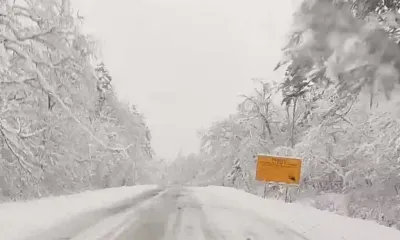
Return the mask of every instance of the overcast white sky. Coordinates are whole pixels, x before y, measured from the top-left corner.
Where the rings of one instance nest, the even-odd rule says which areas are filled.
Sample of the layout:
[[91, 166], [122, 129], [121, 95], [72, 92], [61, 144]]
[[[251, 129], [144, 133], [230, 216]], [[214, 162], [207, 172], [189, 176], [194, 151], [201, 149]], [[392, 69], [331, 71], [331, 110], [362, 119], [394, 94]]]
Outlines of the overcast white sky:
[[240, 100], [237, 94], [250, 92], [255, 86], [250, 78], [273, 78], [272, 69], [279, 59], [284, 35], [287, 31], [291, 21], [292, 7], [291, 0], [150, 0], [75, 0], [75, 6], [81, 9], [80, 13], [86, 16], [86, 30], [94, 34], [101, 40], [105, 62], [113, 77], [114, 85], [121, 97], [137, 105], [145, 115], [153, 136], [153, 146], [158, 156], [173, 159], [181, 149], [184, 154], [198, 151], [197, 130], [225, 117], [234, 112], [237, 104]]

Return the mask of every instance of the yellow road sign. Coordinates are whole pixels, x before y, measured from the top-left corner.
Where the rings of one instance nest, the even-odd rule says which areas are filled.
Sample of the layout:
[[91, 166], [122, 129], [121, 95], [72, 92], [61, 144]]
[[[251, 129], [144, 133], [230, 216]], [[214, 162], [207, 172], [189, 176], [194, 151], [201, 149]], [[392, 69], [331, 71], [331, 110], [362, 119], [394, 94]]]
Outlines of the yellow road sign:
[[256, 180], [260, 181], [269, 182], [274, 182], [292, 184], [299, 184], [300, 179], [301, 167], [301, 158], [287, 157], [276, 156], [264, 155], [258, 155], [257, 158]]

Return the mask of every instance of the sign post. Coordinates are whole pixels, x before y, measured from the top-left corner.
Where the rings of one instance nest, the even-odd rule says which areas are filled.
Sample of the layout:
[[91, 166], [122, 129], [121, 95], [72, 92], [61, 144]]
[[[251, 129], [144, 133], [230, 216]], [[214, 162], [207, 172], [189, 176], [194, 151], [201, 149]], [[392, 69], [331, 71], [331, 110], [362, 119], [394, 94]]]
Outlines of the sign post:
[[288, 186], [293, 185], [298, 185], [300, 181], [301, 171], [301, 165], [302, 161], [300, 158], [279, 156], [265, 155], [258, 154], [257, 159], [256, 180], [260, 181], [265, 182], [264, 195], [264, 199], [266, 196], [266, 184], [272, 182], [286, 185], [285, 200], [287, 203], [288, 199]]

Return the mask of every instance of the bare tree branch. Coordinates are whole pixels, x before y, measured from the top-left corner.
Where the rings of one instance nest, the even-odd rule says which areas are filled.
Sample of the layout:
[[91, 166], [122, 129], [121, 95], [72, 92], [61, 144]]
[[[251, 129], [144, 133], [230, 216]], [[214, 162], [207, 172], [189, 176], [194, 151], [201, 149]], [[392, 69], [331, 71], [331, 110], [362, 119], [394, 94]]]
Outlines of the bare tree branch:
[[12, 145], [17, 146], [15, 143], [14, 144], [3, 130], [3, 126], [1, 124], [0, 129], [0, 133], [2, 136], [8, 148], [13, 154], [16, 158], [18, 162], [22, 169], [23, 169], [27, 172], [32, 175], [32, 172], [29, 167], [32, 167], [25, 161], [23, 156], [22, 156], [16, 151]]
[[252, 102], [257, 109], [258, 115], [263, 119], [265, 123], [271, 140], [274, 142], [274, 138], [273, 137], [272, 132], [268, 118], [262, 113], [261, 108], [258, 103], [254, 100], [254, 98], [246, 96], [247, 95], [241, 95], [244, 99], [245, 97], [245, 101], [249, 101]]

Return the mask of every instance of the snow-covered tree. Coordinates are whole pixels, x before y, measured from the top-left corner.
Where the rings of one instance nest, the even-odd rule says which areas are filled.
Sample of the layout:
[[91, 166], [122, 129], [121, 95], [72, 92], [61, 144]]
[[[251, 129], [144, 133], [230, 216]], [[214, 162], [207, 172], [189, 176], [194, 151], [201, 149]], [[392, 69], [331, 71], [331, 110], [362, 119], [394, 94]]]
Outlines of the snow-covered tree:
[[396, 20], [400, 17], [396, 11], [398, 3], [392, 4], [376, 0], [344, 1], [320, 0], [305, 0], [294, 17], [292, 33], [288, 43], [284, 50], [285, 58], [277, 67], [286, 65], [286, 76], [284, 80], [284, 97], [298, 96], [302, 95], [312, 87], [325, 87], [333, 84], [341, 98], [345, 99], [351, 96], [357, 96], [367, 85], [372, 99], [375, 93], [381, 91], [389, 98], [394, 85], [399, 82], [400, 60], [400, 51], [397, 44], [399, 37], [398, 32], [399, 26]]
[[104, 63], [93, 67], [93, 62], [97, 61], [97, 44], [90, 36], [83, 34], [80, 28], [82, 24], [81, 19], [73, 14], [69, 0], [50, 1], [42, 0], [29, 0], [27, 1], [0, 1], [0, 87], [0, 177], [0, 198], [12, 199], [38, 197], [45, 195], [74, 192], [86, 189], [129, 184], [134, 184], [138, 179], [144, 170], [141, 166], [152, 158], [151, 137], [142, 115], [132, 112], [129, 105], [119, 102], [111, 86], [111, 76]]

